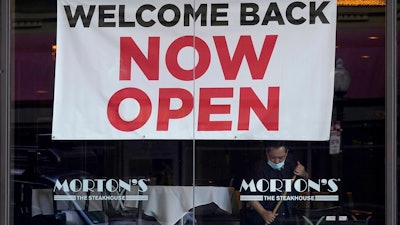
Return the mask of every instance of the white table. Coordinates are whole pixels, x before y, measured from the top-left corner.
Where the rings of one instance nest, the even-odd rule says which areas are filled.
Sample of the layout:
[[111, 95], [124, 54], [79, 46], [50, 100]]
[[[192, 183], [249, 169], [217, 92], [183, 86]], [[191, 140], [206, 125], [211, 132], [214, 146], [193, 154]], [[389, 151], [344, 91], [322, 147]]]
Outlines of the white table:
[[146, 215], [155, 217], [160, 224], [165, 225], [173, 225], [179, 221], [193, 208], [199, 206], [214, 203], [221, 209], [228, 213], [232, 213], [232, 201], [231, 199], [234, 189], [230, 187], [200, 186], [192, 187], [194, 186], [149, 186], [148, 191], [143, 194], [148, 196], [148, 201], [143, 201], [143, 210]]

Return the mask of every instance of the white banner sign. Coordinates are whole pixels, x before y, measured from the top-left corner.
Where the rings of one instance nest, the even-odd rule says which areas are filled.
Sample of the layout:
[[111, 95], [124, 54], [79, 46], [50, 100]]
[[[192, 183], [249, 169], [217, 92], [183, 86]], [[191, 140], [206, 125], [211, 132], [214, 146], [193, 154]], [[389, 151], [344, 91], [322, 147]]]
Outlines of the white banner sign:
[[209, 0], [190, 1], [178, 0], [173, 1], [155, 0], [138, 1], [120, 0], [58, 0], [56, 77], [55, 86], [53, 129], [53, 139], [191, 139], [286, 140], [328, 140], [330, 132], [334, 77], [336, 17], [336, 1], [299, 1], [281, 0], [277, 1]]

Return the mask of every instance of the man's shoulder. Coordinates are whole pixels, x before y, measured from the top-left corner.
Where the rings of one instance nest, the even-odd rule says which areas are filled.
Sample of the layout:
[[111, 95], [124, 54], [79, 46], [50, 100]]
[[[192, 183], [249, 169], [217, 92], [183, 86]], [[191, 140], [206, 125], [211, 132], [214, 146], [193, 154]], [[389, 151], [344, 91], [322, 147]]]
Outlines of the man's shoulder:
[[256, 162], [255, 162], [253, 166], [253, 169], [255, 170], [259, 170], [263, 169], [262, 170], [266, 168], [267, 166], [267, 161], [265, 160], [260, 160]]
[[293, 171], [295, 168], [297, 164], [297, 161], [291, 160], [286, 160], [285, 163], [284, 169], [286, 170]]
[[264, 176], [268, 171], [270, 167], [268, 166], [266, 161], [264, 160], [260, 160], [256, 162], [255, 162], [252, 167], [251, 170], [251, 176]]

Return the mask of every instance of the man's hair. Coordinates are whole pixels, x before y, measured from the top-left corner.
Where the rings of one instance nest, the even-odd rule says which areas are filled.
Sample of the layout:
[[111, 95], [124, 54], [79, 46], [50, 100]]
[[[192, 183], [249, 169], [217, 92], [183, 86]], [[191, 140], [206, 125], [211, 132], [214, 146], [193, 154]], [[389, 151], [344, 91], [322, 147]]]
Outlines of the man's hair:
[[268, 141], [266, 144], [266, 150], [267, 154], [269, 152], [271, 148], [277, 148], [284, 147], [286, 152], [288, 151], [288, 149], [286, 145], [286, 142], [284, 141]]

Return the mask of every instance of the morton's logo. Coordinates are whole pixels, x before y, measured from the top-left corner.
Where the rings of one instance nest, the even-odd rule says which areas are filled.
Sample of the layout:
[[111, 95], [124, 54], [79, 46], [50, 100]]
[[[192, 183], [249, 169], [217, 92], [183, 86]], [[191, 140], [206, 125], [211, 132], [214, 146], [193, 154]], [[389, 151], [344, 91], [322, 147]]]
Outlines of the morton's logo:
[[340, 179], [333, 179], [319, 179], [316, 181], [309, 179], [299, 179], [295, 180], [291, 179], [262, 179], [256, 180], [252, 179], [248, 181], [243, 179], [240, 188], [241, 195], [240, 198], [241, 201], [313, 201], [338, 201], [339, 197], [337, 193], [338, 189], [338, 183]]
[[129, 179], [125, 180], [119, 179], [69, 179], [61, 180], [57, 179], [53, 188], [53, 192], [58, 194], [54, 194], [54, 200], [148, 200], [148, 196], [142, 194], [147, 191], [148, 187], [147, 185], [148, 179]]

